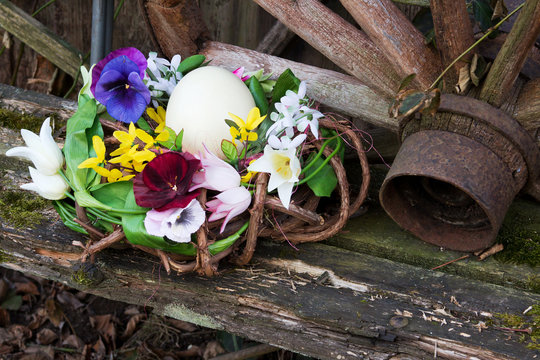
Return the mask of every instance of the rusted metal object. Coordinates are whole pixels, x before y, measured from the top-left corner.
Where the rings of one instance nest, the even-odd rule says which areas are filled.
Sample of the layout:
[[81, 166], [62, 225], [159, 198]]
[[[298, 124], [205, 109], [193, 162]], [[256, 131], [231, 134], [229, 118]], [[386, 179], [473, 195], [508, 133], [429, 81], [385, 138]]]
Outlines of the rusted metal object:
[[[504, 112], [476, 99], [452, 95], [443, 95], [438, 113], [435, 117], [413, 118], [402, 124], [400, 134], [403, 144], [382, 186], [380, 193], [381, 204], [388, 214], [402, 227], [425, 241], [451, 249], [463, 251], [476, 251], [490, 246], [494, 241], [510, 204], [517, 193], [523, 189], [535, 197], [534, 189], [538, 189], [540, 166], [540, 151], [529, 134], [512, 118]], [[466, 117], [451, 117], [443, 113], [462, 115]]]

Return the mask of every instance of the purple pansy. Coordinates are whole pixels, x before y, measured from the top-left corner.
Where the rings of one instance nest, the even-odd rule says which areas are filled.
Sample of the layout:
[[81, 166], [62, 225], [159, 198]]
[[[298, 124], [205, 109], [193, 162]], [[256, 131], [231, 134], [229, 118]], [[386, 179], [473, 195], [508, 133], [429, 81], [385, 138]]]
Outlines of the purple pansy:
[[172, 151], [157, 156], [147, 164], [143, 171], [136, 176], [133, 180], [133, 188], [136, 203], [142, 207], [154, 208], [157, 211], [164, 211], [173, 208], [184, 208], [194, 199], [200, 194], [200, 191], [189, 191], [194, 173], [199, 170], [201, 165], [200, 161], [188, 153], [181, 153]]
[[140, 51], [134, 48], [123, 48], [112, 52], [97, 64], [94, 67], [92, 71], [92, 81], [91, 90], [97, 100], [101, 103], [106, 106], [108, 113], [114, 118], [124, 123], [136, 122], [144, 112], [151, 99], [150, 92], [143, 81], [144, 75], [147, 65], [146, 59]]

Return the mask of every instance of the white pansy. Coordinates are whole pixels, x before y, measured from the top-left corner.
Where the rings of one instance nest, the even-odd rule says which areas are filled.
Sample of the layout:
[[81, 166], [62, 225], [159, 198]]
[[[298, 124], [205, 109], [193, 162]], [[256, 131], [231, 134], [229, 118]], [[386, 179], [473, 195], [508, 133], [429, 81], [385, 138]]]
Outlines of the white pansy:
[[296, 156], [296, 149], [292, 148], [285, 150], [274, 150], [271, 146], [267, 145], [264, 150], [264, 155], [250, 164], [247, 171], [262, 172], [270, 173], [270, 177], [268, 185], [268, 192], [277, 189], [279, 198], [285, 207], [289, 208], [292, 192], [294, 185], [299, 179], [298, 177], [301, 171], [300, 161]]
[[55, 175], [64, 164], [64, 158], [60, 149], [52, 137], [52, 129], [50, 125], [50, 118], [46, 118], [42, 125], [39, 136], [28, 130], [24, 129], [21, 130], [21, 134], [27, 146], [25, 147], [17, 147], [10, 149], [6, 152], [6, 156], [12, 156], [25, 158], [31, 161], [37, 170], [44, 175]]
[[174, 208], [159, 212], [153, 209], [147, 212], [144, 222], [145, 228], [150, 235], [159, 236], [165, 236], [172, 241], [182, 243], [186, 243], [191, 241], [191, 234], [195, 233], [205, 221], [205, 212], [198, 201], [195, 199], [190, 202], [188, 206], [184, 208]]
[[69, 189], [69, 185], [66, 182], [61, 175], [57, 174], [51, 175], [45, 175], [41, 173], [33, 167], [29, 167], [29, 171], [33, 182], [32, 183], [24, 184], [20, 186], [22, 189], [37, 192], [41, 196], [47, 199], [52, 200], [58, 200], [62, 199], [66, 197], [65, 193]]

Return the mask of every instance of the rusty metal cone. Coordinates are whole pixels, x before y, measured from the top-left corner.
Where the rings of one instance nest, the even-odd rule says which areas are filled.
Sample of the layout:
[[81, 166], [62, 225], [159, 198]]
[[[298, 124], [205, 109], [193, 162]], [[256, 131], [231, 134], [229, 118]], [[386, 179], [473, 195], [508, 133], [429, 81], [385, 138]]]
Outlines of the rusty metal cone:
[[494, 242], [505, 215], [513, 199], [520, 189], [516, 185], [510, 170], [502, 160], [487, 147], [465, 136], [445, 131], [430, 130], [414, 133], [405, 139], [381, 188], [380, 195], [381, 204], [390, 217], [402, 227], [427, 242], [457, 251], [475, 251], [487, 248]]

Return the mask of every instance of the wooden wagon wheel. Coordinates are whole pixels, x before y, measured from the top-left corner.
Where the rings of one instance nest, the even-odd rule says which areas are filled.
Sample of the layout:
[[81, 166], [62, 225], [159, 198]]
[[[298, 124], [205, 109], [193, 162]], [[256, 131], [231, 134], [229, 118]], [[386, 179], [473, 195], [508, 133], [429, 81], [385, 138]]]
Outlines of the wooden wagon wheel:
[[[234, 46], [209, 40], [208, 33], [202, 20], [201, 11], [194, 2], [187, 0], [139, 0], [146, 13], [149, 26], [163, 53], [169, 57], [177, 53], [186, 56], [199, 52], [205, 54], [215, 64], [232, 70], [242, 64], [249, 69], [264, 68], [277, 74], [290, 67], [300, 78], [307, 80], [310, 91], [308, 95], [315, 100], [372, 124], [398, 131], [398, 121], [389, 117], [387, 110], [402, 80], [412, 73], [416, 74], [411, 87], [421, 90], [433, 89], [440, 73], [463, 53], [468, 53], [444, 75], [444, 88], [452, 92], [458, 82], [460, 71], [468, 65], [474, 52], [467, 51], [475, 40], [465, 1], [443, 0], [430, 0], [437, 46], [437, 50], [425, 43], [424, 37], [391, 0], [366, 1], [352, 0], [339, 0], [357, 22], [361, 30], [346, 21], [317, 0], [253, 0], [351, 76], [320, 69]], [[540, 109], [540, 78], [540, 54], [533, 47], [540, 33], [540, 0], [526, 0], [483, 83], [474, 95], [480, 100], [509, 112], [534, 139], [539, 145]], [[531, 171], [525, 191], [539, 198], [540, 179]], [[526, 85], [516, 79], [527, 61], [533, 70]], [[292, 232], [293, 242], [303, 242], [302, 235]], [[455, 119], [460, 112], [448, 115]]]

